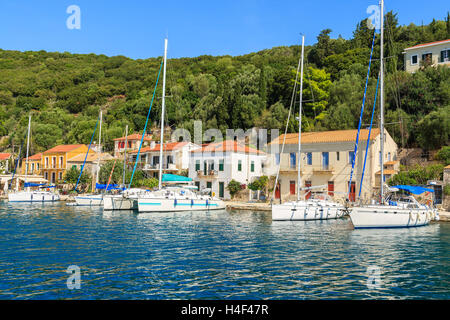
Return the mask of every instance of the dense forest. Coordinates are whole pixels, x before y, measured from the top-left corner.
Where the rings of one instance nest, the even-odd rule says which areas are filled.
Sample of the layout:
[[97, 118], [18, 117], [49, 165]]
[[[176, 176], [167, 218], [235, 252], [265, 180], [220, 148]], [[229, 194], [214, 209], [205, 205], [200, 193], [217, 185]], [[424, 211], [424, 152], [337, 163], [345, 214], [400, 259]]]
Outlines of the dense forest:
[[[142, 132], [162, 57], [135, 60], [122, 56], [108, 57], [104, 55], [48, 52], [24, 52], [0, 50], [0, 138], [0, 150], [17, 150], [24, 140], [29, 113], [33, 115], [32, 130], [32, 154], [62, 143], [89, 143], [100, 109], [105, 113], [102, 134], [107, 150], [112, 150], [112, 139], [123, 135], [127, 123], [131, 132]], [[257, 127], [283, 129], [286, 122], [301, 47], [278, 47], [240, 56], [202, 56], [194, 58], [169, 59], [167, 69], [167, 123], [173, 128], [185, 128], [192, 131], [194, 120], [202, 120], [204, 129], [248, 128]], [[404, 58], [402, 53], [404, 48], [421, 43], [450, 39], [449, 13], [444, 20], [434, 20], [428, 25], [419, 26], [412, 24], [404, 26], [398, 24], [397, 14], [390, 12], [386, 16], [386, 121], [388, 130], [400, 146], [418, 146], [427, 149], [437, 149], [449, 143], [450, 123], [450, 68], [424, 66], [422, 71], [412, 74], [403, 71]], [[330, 38], [331, 29], [322, 30], [315, 44], [306, 48], [303, 131], [357, 128], [373, 34], [364, 20], [358, 23], [351, 39]], [[369, 123], [379, 68], [379, 35], [377, 35], [363, 124]], [[152, 127], [156, 128], [160, 118], [162, 86], [158, 85], [157, 94], [151, 114]], [[288, 129], [295, 132], [295, 116]]]

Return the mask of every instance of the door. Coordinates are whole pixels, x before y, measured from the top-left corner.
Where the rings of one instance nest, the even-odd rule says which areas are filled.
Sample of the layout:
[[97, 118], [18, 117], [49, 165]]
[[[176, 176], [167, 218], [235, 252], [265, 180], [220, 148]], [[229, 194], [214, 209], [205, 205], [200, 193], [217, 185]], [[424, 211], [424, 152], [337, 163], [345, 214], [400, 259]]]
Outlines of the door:
[[198, 192], [200, 189], [200, 183], [201, 182], [197, 181], [195, 183], [195, 187], [196, 185]]
[[[306, 200], [310, 198], [311, 196], [311, 190], [306, 190], [305, 200], [306, 198]], [[311, 181], [305, 181], [305, 188], [308, 188], [312, 186], [312, 185]]]
[[278, 182], [275, 193], [275, 197], [276, 199], [280, 199], [281, 198], [280, 185]]
[[224, 198], [224, 182], [219, 182], [219, 196], [220, 198]]
[[296, 193], [296, 185], [295, 181], [290, 181], [290, 193], [291, 195], [295, 195]]
[[56, 173], [54, 172], [52, 172], [51, 177], [51, 182], [54, 184], [56, 181]]
[[209, 194], [210, 196], [212, 193], [212, 182], [207, 182], [207, 188], [211, 189], [211, 190]]
[[334, 196], [334, 181], [329, 181], [328, 184], [328, 195], [332, 197]]
[[356, 189], [355, 182], [351, 182], [349, 195], [349, 199], [351, 202], [355, 202], [356, 196]]
[[322, 155], [322, 165], [324, 170], [328, 170], [329, 168], [329, 153], [327, 152], [323, 152]]

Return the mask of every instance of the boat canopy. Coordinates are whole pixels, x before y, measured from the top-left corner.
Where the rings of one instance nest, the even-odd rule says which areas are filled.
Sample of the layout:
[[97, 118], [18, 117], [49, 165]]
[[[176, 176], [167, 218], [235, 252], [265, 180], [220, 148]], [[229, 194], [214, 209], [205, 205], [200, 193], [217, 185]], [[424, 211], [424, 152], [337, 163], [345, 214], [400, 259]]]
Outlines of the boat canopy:
[[425, 192], [434, 192], [434, 190], [432, 189], [426, 188], [419, 186], [398, 185], [397, 185], [392, 187], [400, 190], [404, 190], [416, 195], [421, 194]]
[[120, 187], [116, 184], [110, 184], [108, 185], [104, 184], [100, 184], [96, 183], [96, 189], [103, 190], [105, 190], [107, 187], [107, 190], [120, 190], [125, 189]]
[[47, 184], [45, 183], [38, 184], [40, 183], [25, 182], [27, 183], [24, 183], [24, 187], [39, 187], [44, 186]]
[[162, 182], [169, 183], [176, 183], [185, 182], [185, 183], [193, 181], [192, 180], [192, 178], [187, 177], [178, 175], [170, 174], [163, 174], [162, 177]]

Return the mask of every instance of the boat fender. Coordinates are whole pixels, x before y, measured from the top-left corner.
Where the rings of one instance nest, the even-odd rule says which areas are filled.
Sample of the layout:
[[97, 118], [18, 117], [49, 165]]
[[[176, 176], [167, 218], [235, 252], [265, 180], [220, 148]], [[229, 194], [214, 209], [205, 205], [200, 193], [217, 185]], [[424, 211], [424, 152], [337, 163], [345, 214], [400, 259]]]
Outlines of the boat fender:
[[418, 211], [417, 216], [416, 222], [419, 221], [420, 223], [420, 214]]
[[208, 198], [206, 201], [206, 207], [210, 206], [209, 205]]
[[178, 206], [177, 205], [177, 199], [174, 199], [174, 207]]
[[31, 194], [31, 202], [33, 199], [33, 194]]
[[194, 200], [191, 199], [191, 208], [194, 204]]

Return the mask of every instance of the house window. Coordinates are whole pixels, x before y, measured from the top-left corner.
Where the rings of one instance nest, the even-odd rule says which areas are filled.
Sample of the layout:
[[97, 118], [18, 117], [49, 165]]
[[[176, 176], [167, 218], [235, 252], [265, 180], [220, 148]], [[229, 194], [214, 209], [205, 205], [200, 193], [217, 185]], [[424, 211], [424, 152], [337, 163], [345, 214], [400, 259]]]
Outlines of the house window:
[[441, 51], [441, 61], [440, 61], [441, 63], [445, 62], [449, 62], [450, 60], [450, 49], [446, 49]]
[[173, 156], [172, 155], [168, 155], [167, 158], [167, 163], [169, 164], [173, 164], [174, 163], [173, 160]]
[[238, 171], [242, 171], [242, 160], [238, 160]]
[[57, 178], [61, 181], [63, 178], [62, 172], [58, 172], [60, 173], [58, 175], [60, 176]]
[[59, 163], [60, 164], [59, 168], [63, 168], [63, 157], [62, 156], [58, 159], [60, 160]]
[[56, 157], [52, 157], [52, 168], [56, 168]]
[[336, 152], [336, 155], [337, 161], [340, 161], [340, 153], [338, 152]]
[[280, 153], [276, 153], [275, 155], [276, 165], [279, 165], [280, 163]]
[[431, 64], [432, 62], [432, 53], [424, 53], [426, 54], [422, 54], [422, 59], [424, 64]]
[[290, 166], [291, 168], [295, 168], [296, 162], [296, 154], [294, 153], [290, 153]]
[[195, 166], [195, 170], [198, 171], [200, 170], [200, 160], [196, 160]]
[[225, 160], [221, 159], [219, 161], [219, 171], [224, 171], [224, 161]]
[[48, 168], [49, 166], [49, 159], [47, 156], [45, 159], [45, 168]]
[[36, 163], [36, 169], [38, 172], [39, 168], [39, 163]]
[[255, 170], [255, 165], [254, 161], [251, 161], [251, 172], [254, 172]]
[[388, 161], [391, 161], [391, 154], [392, 153], [388, 152]]
[[35, 166], [33, 162], [31, 165], [31, 170], [33, 173], [34, 169]]
[[348, 161], [349, 159], [349, 164], [352, 164], [354, 157], [354, 151], [349, 151], [348, 156], [349, 154]]
[[45, 180], [48, 180], [48, 172], [44, 172], [44, 176]]
[[411, 65], [416, 65], [418, 62], [418, 55], [412, 55], [411, 58]]
[[307, 165], [312, 165], [312, 153], [308, 153], [306, 154], [307, 156]]

